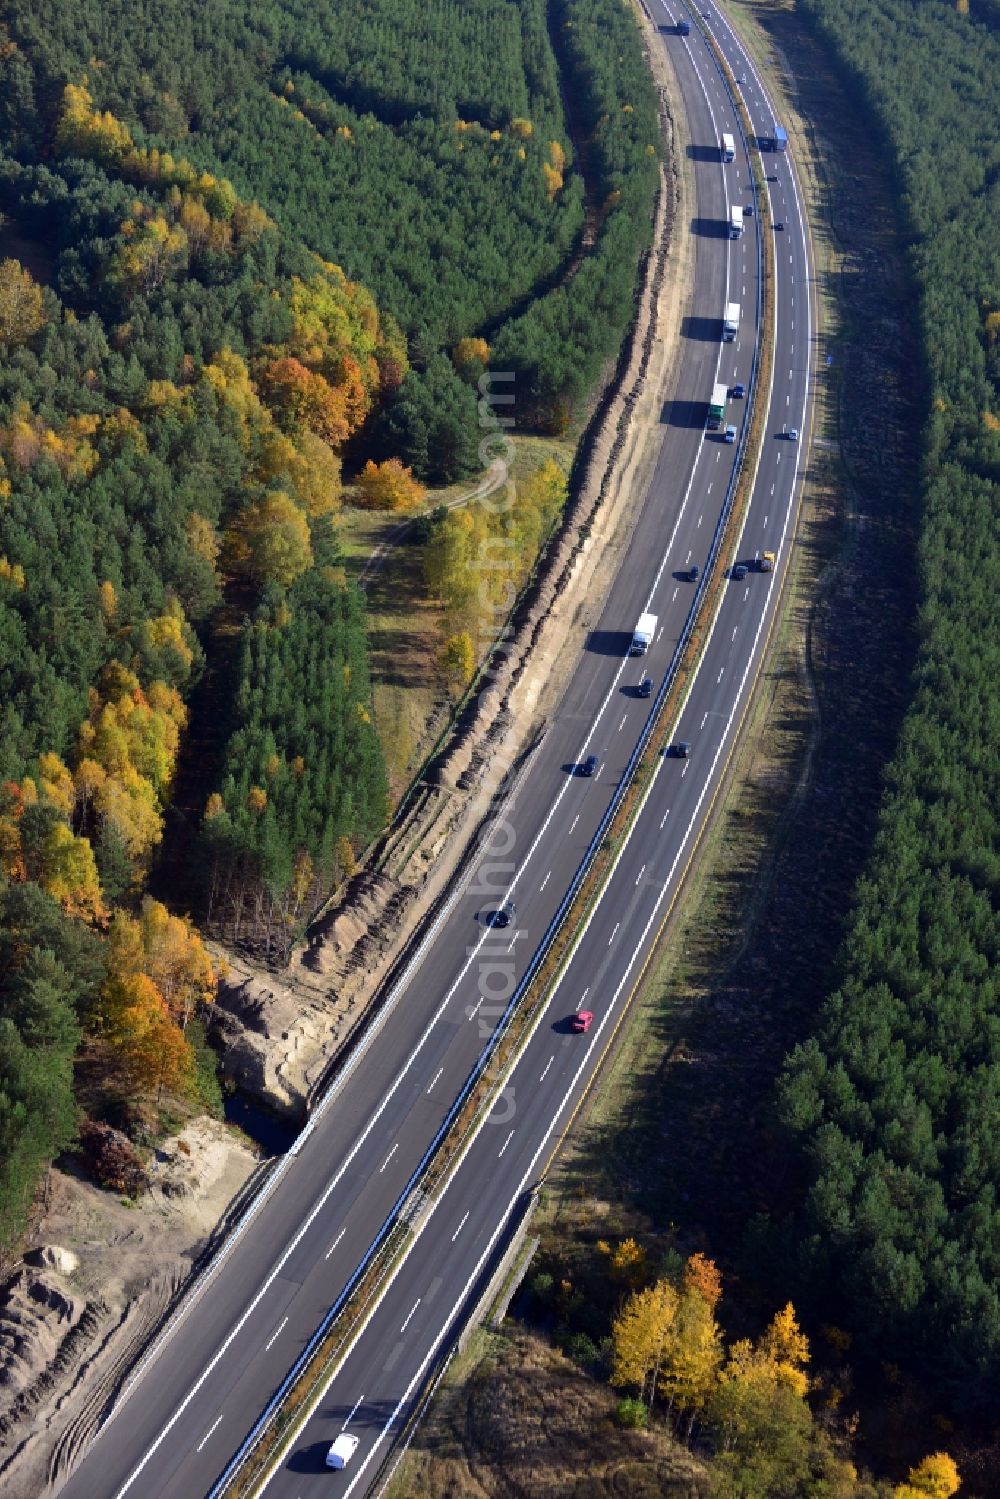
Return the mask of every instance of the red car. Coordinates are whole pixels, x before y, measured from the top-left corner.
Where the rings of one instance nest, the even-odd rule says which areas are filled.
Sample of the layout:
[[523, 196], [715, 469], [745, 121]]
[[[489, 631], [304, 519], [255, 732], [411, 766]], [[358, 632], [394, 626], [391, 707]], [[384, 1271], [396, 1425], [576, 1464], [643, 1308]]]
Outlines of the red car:
[[571, 1030], [578, 1033], [586, 1033], [589, 1029], [593, 1021], [594, 1017], [593, 1013], [587, 1010], [583, 1010], [575, 1014], [571, 1020]]

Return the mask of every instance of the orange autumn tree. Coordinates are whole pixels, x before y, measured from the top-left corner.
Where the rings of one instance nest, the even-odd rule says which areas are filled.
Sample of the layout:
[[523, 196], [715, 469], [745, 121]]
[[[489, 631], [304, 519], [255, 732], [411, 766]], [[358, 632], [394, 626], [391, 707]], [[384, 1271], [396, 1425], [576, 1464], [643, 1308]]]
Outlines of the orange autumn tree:
[[20, 823], [25, 803], [23, 785], [13, 781], [6, 781], [0, 788], [0, 871], [10, 879], [20, 882], [26, 879], [21, 838]]
[[722, 1290], [721, 1276], [714, 1262], [700, 1252], [696, 1252], [688, 1258], [685, 1265], [683, 1278], [685, 1291], [697, 1292], [711, 1309], [715, 1308], [721, 1298]]
[[145, 897], [138, 919], [120, 911], [112, 918], [108, 941], [108, 975], [102, 990], [97, 1032], [109, 1044], [130, 1087], [137, 1091], [187, 1092], [192, 1084], [195, 1070], [194, 1053], [184, 1031], [195, 1013], [213, 1000], [218, 976], [202, 941], [188, 920], [171, 914], [160, 902]]
[[397, 388], [407, 372], [406, 340], [391, 316], [381, 317], [369, 290], [347, 278], [339, 266], [316, 259], [316, 272], [307, 278], [294, 277], [288, 303], [292, 330], [280, 346], [272, 346], [256, 373], [261, 393], [283, 430], [292, 436], [308, 431], [337, 450], [362, 426], [380, 392]]
[[191, 1089], [195, 1072], [194, 1054], [182, 1031], [172, 1019], [162, 995], [154, 982], [141, 972], [110, 976], [102, 993], [104, 1036], [114, 1051], [125, 1082], [133, 1092], [155, 1092], [158, 1102], [163, 1091], [183, 1093]]
[[304, 430], [310, 431], [335, 447], [342, 447], [352, 430], [345, 391], [333, 387], [323, 375], [313, 371], [295, 357], [283, 356], [267, 363], [260, 373], [260, 385], [265, 398], [284, 427], [293, 432]]
[[412, 469], [403, 465], [399, 458], [391, 458], [378, 465], [370, 459], [358, 479], [358, 502], [363, 508], [382, 509], [406, 513], [418, 509], [426, 496], [426, 491], [423, 485], [413, 477]]
[[[88, 833], [113, 831], [140, 876], [144, 862], [162, 835], [161, 807], [170, 785], [186, 711], [177, 689], [156, 681], [144, 693], [135, 674], [115, 661], [102, 672], [100, 688], [91, 690], [91, 713], [80, 729], [74, 772], [55, 754], [45, 753], [39, 757], [37, 779], [7, 784], [0, 799], [0, 856], [8, 876], [35, 880], [70, 913], [94, 922], [106, 917], [96, 863]], [[178, 677], [184, 677], [192, 656], [177, 612], [168, 608], [166, 614], [141, 626], [148, 645], [175, 659]], [[38, 806], [39, 810], [25, 820], [25, 808]]]
[[213, 1001], [218, 977], [210, 956], [189, 919], [171, 914], [162, 903], [146, 896], [142, 902], [138, 919], [118, 912], [112, 920], [109, 937], [112, 970], [117, 974], [142, 972], [155, 983], [167, 1006], [171, 1017], [183, 1030], [199, 1008]]

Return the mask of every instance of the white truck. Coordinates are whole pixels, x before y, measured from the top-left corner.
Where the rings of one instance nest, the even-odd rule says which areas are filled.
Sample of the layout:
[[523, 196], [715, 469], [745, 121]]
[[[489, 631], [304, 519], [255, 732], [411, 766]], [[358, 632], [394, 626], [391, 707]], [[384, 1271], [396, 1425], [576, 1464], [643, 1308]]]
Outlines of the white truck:
[[723, 320], [723, 341], [734, 341], [738, 334], [741, 308], [739, 303], [731, 302], [726, 304]]
[[733, 161], [735, 157], [735, 142], [732, 133], [723, 133], [721, 139], [720, 149], [722, 161], [727, 163]]
[[650, 613], [643, 613], [640, 617], [634, 631], [629, 653], [632, 657], [645, 655], [655, 636], [658, 622], [657, 615]]
[[743, 222], [744, 218], [742, 208], [738, 205], [734, 205], [731, 209], [729, 221], [729, 234], [730, 238], [737, 239], [741, 237], [743, 230]]

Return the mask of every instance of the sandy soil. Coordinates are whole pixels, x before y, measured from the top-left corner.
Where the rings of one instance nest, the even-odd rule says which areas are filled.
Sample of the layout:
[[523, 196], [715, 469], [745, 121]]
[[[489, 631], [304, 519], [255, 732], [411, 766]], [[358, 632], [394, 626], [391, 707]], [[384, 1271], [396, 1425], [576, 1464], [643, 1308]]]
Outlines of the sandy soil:
[[0, 1425], [0, 1491], [9, 1496], [40, 1496], [47, 1488], [51, 1472], [85, 1440], [105, 1399], [118, 1383], [125, 1366], [167, 1313], [195, 1264], [231, 1213], [236, 1211], [260, 1162], [237, 1131], [202, 1117], [162, 1144], [150, 1165], [151, 1189], [134, 1205], [63, 1171], [52, 1170], [44, 1213], [36, 1225], [25, 1261], [5, 1290], [0, 1313], [0, 1385], [5, 1390]]

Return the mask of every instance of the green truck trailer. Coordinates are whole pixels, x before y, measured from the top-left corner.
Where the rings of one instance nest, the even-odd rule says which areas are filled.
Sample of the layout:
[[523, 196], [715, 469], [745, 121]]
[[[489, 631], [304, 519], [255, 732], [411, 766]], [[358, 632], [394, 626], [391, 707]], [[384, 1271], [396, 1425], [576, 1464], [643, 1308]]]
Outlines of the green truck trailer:
[[724, 383], [716, 383], [708, 406], [707, 425], [708, 430], [717, 430], [722, 427], [725, 419], [728, 390]]

